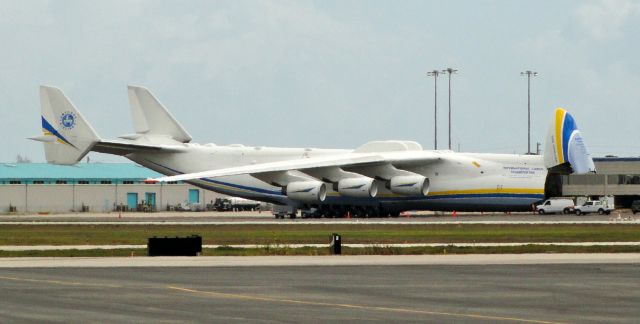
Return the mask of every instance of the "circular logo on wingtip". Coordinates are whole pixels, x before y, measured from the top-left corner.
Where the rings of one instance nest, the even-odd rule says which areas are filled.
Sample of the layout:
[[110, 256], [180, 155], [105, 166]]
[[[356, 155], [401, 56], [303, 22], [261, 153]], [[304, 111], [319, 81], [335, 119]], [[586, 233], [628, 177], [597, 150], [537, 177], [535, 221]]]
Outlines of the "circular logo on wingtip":
[[60, 126], [64, 129], [69, 130], [74, 128], [76, 124], [77, 115], [72, 112], [66, 111], [61, 114], [59, 122]]

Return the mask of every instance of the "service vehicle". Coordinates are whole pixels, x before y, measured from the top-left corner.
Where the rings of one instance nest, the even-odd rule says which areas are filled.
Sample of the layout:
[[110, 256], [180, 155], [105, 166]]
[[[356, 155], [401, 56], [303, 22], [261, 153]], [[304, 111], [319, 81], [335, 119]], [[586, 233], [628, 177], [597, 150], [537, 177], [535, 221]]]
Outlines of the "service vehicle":
[[573, 200], [569, 198], [552, 198], [554, 199], [549, 199], [545, 201], [541, 204], [536, 206], [536, 209], [539, 215], [558, 213], [562, 213], [567, 214], [572, 213], [575, 205]]
[[213, 210], [221, 212], [230, 211], [252, 211], [260, 208], [260, 202], [252, 200], [235, 197], [231, 197], [227, 198], [216, 198], [216, 199], [212, 206]]
[[606, 200], [601, 200], [597, 201], [588, 201], [584, 203], [584, 204], [580, 206], [576, 206], [574, 209], [576, 215], [581, 215], [591, 213], [597, 213], [601, 215], [606, 214], [610, 214], [613, 209]]

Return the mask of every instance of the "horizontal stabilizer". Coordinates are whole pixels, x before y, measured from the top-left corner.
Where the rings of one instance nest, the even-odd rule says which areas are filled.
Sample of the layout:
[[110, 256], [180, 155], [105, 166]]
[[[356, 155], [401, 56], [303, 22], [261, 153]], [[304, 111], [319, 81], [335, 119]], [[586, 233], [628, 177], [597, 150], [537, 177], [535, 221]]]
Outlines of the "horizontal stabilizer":
[[119, 155], [126, 155], [131, 153], [148, 152], [154, 152], [175, 153], [184, 152], [185, 148], [180, 146], [158, 145], [154, 145], [136, 144], [122, 141], [112, 140], [104, 140], [95, 144], [92, 150], [96, 152]]

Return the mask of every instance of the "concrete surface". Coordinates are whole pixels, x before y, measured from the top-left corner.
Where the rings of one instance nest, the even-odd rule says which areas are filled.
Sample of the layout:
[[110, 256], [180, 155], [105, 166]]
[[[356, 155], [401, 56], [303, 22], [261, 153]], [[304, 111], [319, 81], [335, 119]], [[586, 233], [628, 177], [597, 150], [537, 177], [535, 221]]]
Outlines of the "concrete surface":
[[636, 264], [640, 263], [640, 253], [583, 253], [553, 254], [479, 254], [457, 255], [405, 255], [307, 256], [213, 256], [187, 257], [34, 257], [0, 258], [0, 268], [13, 268], [104, 267], [120, 268], [125, 267], [214, 267], [295, 266], [346, 266], [387, 265], [477, 265], [510, 264], [582, 264], [597, 263], [601, 264], [620, 263], [627, 263]]
[[[300, 323], [347, 322], [514, 323], [636, 323], [640, 315], [640, 266], [637, 254], [633, 263], [607, 263], [609, 256], [596, 258], [572, 255], [568, 260], [564, 255], [521, 265], [496, 262], [459, 265], [432, 264], [400, 265], [370, 265], [346, 266], [334, 261], [348, 258], [338, 257], [321, 258], [328, 264], [290, 266], [285, 262], [268, 267], [254, 265], [237, 267], [237, 262], [228, 263], [228, 267], [126, 267], [114, 269], [103, 263], [97, 268], [26, 268], [0, 269], [0, 322], [76, 322], [141, 323], [174, 322], [258, 323], [291, 322]], [[158, 258], [139, 258], [169, 265], [171, 260]], [[492, 256], [482, 256], [486, 260], [497, 260]], [[553, 264], [561, 259], [569, 263]], [[119, 263], [116, 258], [104, 258]]]

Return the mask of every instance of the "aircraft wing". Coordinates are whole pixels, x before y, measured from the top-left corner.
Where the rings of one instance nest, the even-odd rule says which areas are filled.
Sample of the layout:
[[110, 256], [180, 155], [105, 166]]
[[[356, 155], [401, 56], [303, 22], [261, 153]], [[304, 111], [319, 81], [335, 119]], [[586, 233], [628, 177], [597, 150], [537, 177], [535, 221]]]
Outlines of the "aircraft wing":
[[332, 156], [306, 158], [248, 165], [158, 178], [153, 180], [162, 182], [177, 181], [248, 174], [265, 181], [285, 186], [287, 182], [299, 180], [308, 176], [330, 182], [334, 182], [344, 178], [348, 178], [365, 176], [374, 178], [387, 179], [397, 175], [414, 175], [415, 173], [402, 169], [402, 168], [435, 162], [441, 158], [437, 153], [423, 151], [419, 152], [392, 152], [370, 153], [351, 153]]

